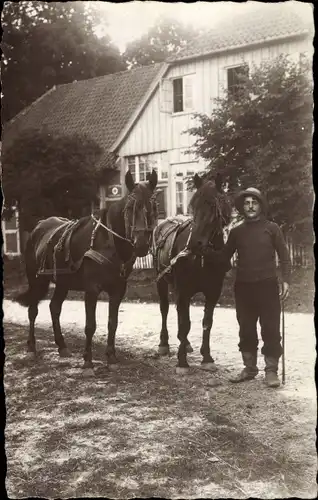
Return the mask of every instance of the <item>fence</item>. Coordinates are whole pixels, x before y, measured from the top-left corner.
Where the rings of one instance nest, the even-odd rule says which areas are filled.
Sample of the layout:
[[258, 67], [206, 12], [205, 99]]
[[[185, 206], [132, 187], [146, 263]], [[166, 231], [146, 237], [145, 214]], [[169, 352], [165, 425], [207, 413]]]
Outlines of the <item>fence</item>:
[[286, 240], [289, 251], [291, 262], [293, 267], [302, 267], [306, 268], [310, 267], [314, 267], [314, 256], [313, 247], [299, 244], [295, 244], [291, 238], [287, 236]]
[[[314, 267], [314, 258], [313, 247], [303, 245], [294, 243], [291, 238], [287, 237], [286, 240], [290, 256], [291, 262], [293, 268], [309, 268]], [[149, 269], [153, 268], [153, 257], [150, 253], [146, 256], [141, 258], [137, 258], [134, 265], [134, 269]], [[236, 256], [235, 254], [231, 260], [232, 266], [236, 267]], [[279, 262], [276, 254], [276, 264], [278, 265]]]
[[153, 268], [153, 258], [152, 254], [149, 254], [144, 257], [138, 257], [135, 262], [133, 267], [135, 268], [133, 269], [149, 269]]

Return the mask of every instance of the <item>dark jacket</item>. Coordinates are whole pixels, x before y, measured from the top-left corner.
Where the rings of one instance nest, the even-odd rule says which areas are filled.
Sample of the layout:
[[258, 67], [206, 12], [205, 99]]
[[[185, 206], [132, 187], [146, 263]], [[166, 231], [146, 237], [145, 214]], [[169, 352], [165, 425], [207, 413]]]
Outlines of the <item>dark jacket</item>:
[[222, 261], [228, 262], [236, 251], [238, 258], [237, 262], [236, 281], [245, 282], [254, 282], [277, 277], [277, 271], [275, 253], [277, 252], [281, 268], [283, 281], [290, 284], [291, 270], [291, 263], [288, 249], [281, 231], [277, 224], [262, 218], [259, 220], [246, 220], [240, 225], [234, 228], [230, 231], [228, 239], [222, 251], [216, 252]]

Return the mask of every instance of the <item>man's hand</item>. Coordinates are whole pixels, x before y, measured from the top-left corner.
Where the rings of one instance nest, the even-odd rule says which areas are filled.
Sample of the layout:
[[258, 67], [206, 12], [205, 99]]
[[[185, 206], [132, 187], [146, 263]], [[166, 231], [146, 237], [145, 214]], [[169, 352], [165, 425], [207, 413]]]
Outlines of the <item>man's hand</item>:
[[285, 301], [287, 298], [289, 294], [289, 284], [287, 282], [283, 282], [282, 284], [282, 288], [280, 293], [280, 297], [282, 301]]

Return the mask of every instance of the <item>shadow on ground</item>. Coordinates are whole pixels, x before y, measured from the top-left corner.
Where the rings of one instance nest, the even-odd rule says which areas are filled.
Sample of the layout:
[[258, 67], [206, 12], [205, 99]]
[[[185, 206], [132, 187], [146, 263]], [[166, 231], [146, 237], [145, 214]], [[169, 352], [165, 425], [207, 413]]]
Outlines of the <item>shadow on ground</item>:
[[[315, 467], [315, 458], [309, 455], [307, 461], [285, 453], [283, 444], [288, 432], [292, 434], [294, 428], [277, 425], [299, 410], [290, 403], [283, 403], [278, 391], [268, 391], [260, 381], [253, 381], [247, 395], [241, 387], [228, 386], [226, 369], [221, 367], [217, 374], [203, 373], [198, 366], [194, 366], [191, 376], [184, 378], [175, 375], [175, 357], [159, 358], [151, 351], [132, 352], [119, 343], [118, 354], [121, 364], [119, 372], [110, 372], [105, 365], [104, 346], [101, 338], [94, 339], [95, 378], [84, 378], [81, 369], [84, 338], [66, 331], [65, 336], [73, 355], [67, 359], [58, 357], [50, 330], [38, 330], [38, 359], [33, 363], [25, 357], [25, 328], [11, 324], [4, 326], [6, 343], [6, 358], [5, 381], [7, 404], [7, 427], [6, 434], [8, 466], [7, 489], [10, 497], [71, 497], [102, 496], [112, 498], [150, 497], [177, 498], [221, 497], [243, 498], [254, 496], [269, 498], [296, 496], [301, 497], [312, 493], [311, 474]], [[249, 419], [255, 423], [256, 419], [264, 419], [264, 434], [256, 437], [249, 427]], [[265, 412], [274, 405], [277, 410]]]

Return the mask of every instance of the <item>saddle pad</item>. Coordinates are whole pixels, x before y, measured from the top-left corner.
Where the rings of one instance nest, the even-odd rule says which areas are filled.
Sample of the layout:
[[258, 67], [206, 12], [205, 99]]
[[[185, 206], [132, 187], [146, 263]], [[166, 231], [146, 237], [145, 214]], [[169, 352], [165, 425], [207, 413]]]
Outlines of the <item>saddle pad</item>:
[[154, 237], [153, 252], [156, 270], [159, 273], [165, 269], [170, 265], [175, 240], [178, 235], [183, 230], [188, 227], [192, 220], [191, 218], [186, 219], [182, 218], [175, 217], [173, 218], [169, 218], [159, 224], [156, 229], [154, 233]]
[[57, 274], [73, 272], [78, 269], [82, 260], [75, 264], [71, 262], [70, 255], [70, 243], [74, 230], [78, 226], [78, 221], [72, 221], [65, 219], [61, 219], [57, 217], [51, 217], [51, 218], [41, 221], [35, 229], [32, 236], [35, 242], [34, 249], [35, 249], [36, 265], [39, 274]]

